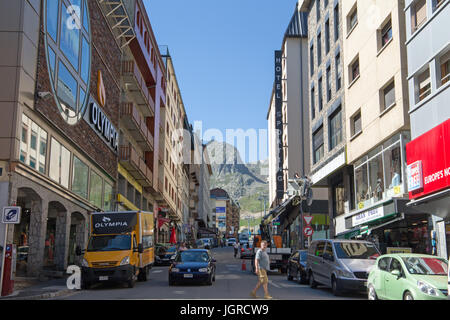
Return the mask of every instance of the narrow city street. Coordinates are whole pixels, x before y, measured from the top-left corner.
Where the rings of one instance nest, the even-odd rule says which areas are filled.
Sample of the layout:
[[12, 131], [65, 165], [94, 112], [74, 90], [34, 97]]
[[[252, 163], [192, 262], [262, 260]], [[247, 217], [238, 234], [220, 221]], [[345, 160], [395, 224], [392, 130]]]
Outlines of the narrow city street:
[[[233, 250], [230, 246], [225, 248], [213, 248], [212, 253], [217, 262], [216, 280], [212, 286], [202, 285], [182, 285], [168, 286], [168, 267], [154, 267], [150, 272], [150, 279], [146, 282], [137, 282], [135, 287], [131, 289], [119, 284], [98, 284], [87, 290], [82, 290], [67, 296], [57, 298], [65, 300], [97, 300], [146, 299], [191, 299], [206, 300], [210, 299], [219, 300], [224, 299], [229, 300], [252, 299], [249, 294], [256, 284], [257, 278], [251, 273], [250, 260], [246, 260], [246, 271], [242, 271], [242, 260], [233, 258]], [[276, 274], [269, 275], [269, 290], [274, 299], [281, 300], [366, 300], [365, 295], [357, 294], [349, 294], [339, 297], [335, 297], [329, 288], [319, 287], [313, 290], [307, 285], [301, 285], [293, 281], [287, 281], [286, 275]], [[257, 296], [262, 296], [263, 292], [261, 288]]]

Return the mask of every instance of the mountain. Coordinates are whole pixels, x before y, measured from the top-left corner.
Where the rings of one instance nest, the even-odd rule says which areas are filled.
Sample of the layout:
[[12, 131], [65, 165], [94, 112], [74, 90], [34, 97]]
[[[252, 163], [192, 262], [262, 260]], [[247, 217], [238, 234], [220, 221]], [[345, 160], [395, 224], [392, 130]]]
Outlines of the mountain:
[[237, 149], [233, 146], [224, 142], [213, 141], [208, 143], [206, 148], [212, 166], [213, 174], [211, 178], [211, 189], [218, 188], [224, 189], [232, 199], [236, 200], [240, 203], [241, 211], [255, 213], [263, 211], [263, 202], [257, 198], [261, 196], [268, 198], [268, 160], [245, 164], [242, 159]]

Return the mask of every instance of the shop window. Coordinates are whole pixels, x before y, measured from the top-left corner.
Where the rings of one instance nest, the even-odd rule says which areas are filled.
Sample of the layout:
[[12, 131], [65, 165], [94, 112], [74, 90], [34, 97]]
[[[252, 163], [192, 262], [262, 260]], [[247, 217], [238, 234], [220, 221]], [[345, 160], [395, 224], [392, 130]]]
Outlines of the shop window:
[[113, 200], [114, 198], [113, 189], [112, 185], [108, 183], [105, 180], [104, 193], [104, 202], [103, 209], [107, 211], [113, 210]]
[[403, 193], [403, 184], [402, 173], [401, 150], [400, 143], [399, 143], [392, 146], [385, 150], [383, 154], [384, 158], [385, 171], [386, 179], [386, 197], [392, 197], [399, 194]]
[[88, 191], [88, 184], [89, 170], [88, 166], [75, 156], [74, 155], [73, 162], [73, 173], [72, 188], [72, 192], [86, 199], [88, 198], [87, 189]]
[[58, 183], [67, 188], [69, 187], [69, 183], [70, 161], [71, 155], [70, 151], [60, 144], [56, 139], [52, 138], [51, 140], [50, 163], [50, 168], [49, 175], [51, 179]]
[[384, 185], [383, 162], [382, 158], [382, 154], [378, 154], [373, 158], [369, 162], [369, 197], [374, 200], [372, 202], [377, 202], [383, 199]]
[[99, 208], [102, 208], [102, 199], [103, 181], [101, 177], [96, 173], [92, 170], [91, 169], [90, 180], [90, 186], [89, 199], [92, 204]]
[[355, 182], [357, 209], [361, 209], [365, 207], [365, 203], [370, 199], [370, 194], [368, 188], [369, 187], [368, 182], [368, 170], [367, 163], [365, 163], [359, 167], [355, 169]]

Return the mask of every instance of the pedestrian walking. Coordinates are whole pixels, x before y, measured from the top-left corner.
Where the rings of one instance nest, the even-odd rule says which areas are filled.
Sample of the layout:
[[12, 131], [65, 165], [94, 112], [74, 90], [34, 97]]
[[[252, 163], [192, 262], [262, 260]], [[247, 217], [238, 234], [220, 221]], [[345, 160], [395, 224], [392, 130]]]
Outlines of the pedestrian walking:
[[264, 299], [272, 299], [268, 291], [268, 281], [267, 270], [270, 270], [270, 262], [269, 257], [266, 251], [267, 247], [267, 241], [263, 240], [261, 243], [261, 247], [257, 250], [255, 258], [255, 272], [258, 277], [258, 282], [256, 286], [253, 291], [251, 291], [250, 295], [255, 298], [257, 298], [256, 294], [259, 288], [263, 285], [264, 293]]
[[236, 259], [237, 255], [239, 248], [239, 243], [235, 242], [233, 246], [234, 248], [234, 256]]

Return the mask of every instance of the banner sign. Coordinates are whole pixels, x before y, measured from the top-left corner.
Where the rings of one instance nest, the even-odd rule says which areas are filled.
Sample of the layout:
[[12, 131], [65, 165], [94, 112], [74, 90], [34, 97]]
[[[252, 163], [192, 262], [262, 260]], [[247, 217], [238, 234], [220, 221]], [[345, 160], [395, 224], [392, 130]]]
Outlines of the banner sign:
[[277, 195], [277, 199], [283, 199], [284, 195], [284, 178], [283, 167], [284, 163], [283, 140], [283, 123], [282, 108], [283, 104], [282, 91], [282, 51], [275, 51], [275, 86], [274, 90], [275, 100], [275, 128], [277, 136], [276, 144], [277, 146], [277, 172], [276, 177]]
[[98, 213], [92, 214], [92, 228], [94, 234], [117, 234], [131, 232], [136, 224], [137, 222], [137, 213]]
[[450, 187], [450, 119], [426, 133], [420, 136], [406, 145], [406, 150], [408, 169], [408, 177], [409, 195], [410, 199], [416, 199], [445, 189]]
[[355, 226], [363, 224], [382, 217], [384, 216], [384, 207], [382, 206], [371, 210], [365, 211], [356, 215], [352, 217], [352, 225]]

